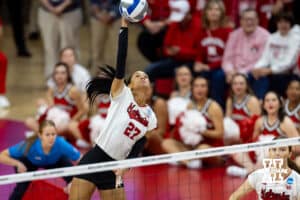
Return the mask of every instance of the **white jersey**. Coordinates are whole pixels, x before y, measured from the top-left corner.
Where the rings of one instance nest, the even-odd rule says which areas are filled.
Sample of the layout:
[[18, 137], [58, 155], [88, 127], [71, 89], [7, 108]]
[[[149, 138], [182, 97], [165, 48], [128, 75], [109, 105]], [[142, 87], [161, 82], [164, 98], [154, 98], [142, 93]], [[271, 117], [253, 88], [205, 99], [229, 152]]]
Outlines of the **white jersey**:
[[[76, 64], [73, 66], [73, 70], [71, 74], [72, 80], [75, 86], [82, 92], [86, 92], [86, 86], [88, 82], [91, 78], [89, 73], [87, 69], [84, 67], [78, 64]], [[54, 78], [50, 78], [47, 82], [47, 86], [54, 89], [55, 83], [53, 79]]]
[[284, 180], [278, 183], [271, 183], [266, 181], [270, 179], [270, 175], [267, 170], [263, 169], [260, 169], [255, 171], [248, 176], [248, 181], [251, 186], [256, 190], [258, 197], [259, 200], [266, 200], [270, 199], [283, 200], [297, 200], [297, 199], [300, 195], [300, 175], [296, 173], [293, 169], [292, 171], [288, 177]]
[[117, 160], [125, 159], [127, 157], [136, 141], [143, 137], [147, 131], [150, 131], [156, 128], [157, 124], [157, 120], [155, 114], [149, 106], [142, 107], [138, 106], [134, 99], [131, 91], [128, 87], [124, 86], [123, 90], [117, 97], [111, 98], [111, 102], [105, 123], [101, 132], [95, 141], [97, 145], [103, 149], [108, 155]]

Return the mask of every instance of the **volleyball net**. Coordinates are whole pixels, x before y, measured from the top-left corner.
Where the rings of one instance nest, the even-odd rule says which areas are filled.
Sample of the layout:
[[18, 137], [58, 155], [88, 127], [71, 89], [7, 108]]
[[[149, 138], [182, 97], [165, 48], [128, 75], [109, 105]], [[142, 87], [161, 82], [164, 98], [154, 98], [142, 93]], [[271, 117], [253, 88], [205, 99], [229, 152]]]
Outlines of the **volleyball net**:
[[[274, 140], [267, 142], [263, 142], [242, 144], [212, 148], [201, 150], [196, 150], [177, 153], [143, 157], [118, 161], [93, 164], [45, 170], [15, 174], [3, 175], [0, 176], [0, 193], [9, 195], [12, 191], [15, 183], [30, 181], [39, 185], [31, 188], [31, 194], [41, 192], [44, 194], [49, 194], [49, 200], [51, 195], [48, 191], [42, 191], [50, 188], [42, 185], [46, 183], [38, 180], [47, 180], [54, 191], [56, 186], [62, 189], [61, 179], [62, 177], [106, 171], [128, 168], [130, 169], [123, 178], [127, 199], [221, 199], [228, 199], [229, 195], [245, 180], [242, 178], [237, 178], [229, 177], [225, 171], [227, 163], [220, 167], [203, 167], [197, 170], [179, 166], [169, 165], [183, 160], [193, 160], [219, 156], [226, 158], [225, 161], [230, 160], [231, 155], [238, 153], [253, 151], [276, 147], [300, 145], [300, 137], [293, 138]], [[44, 199], [47, 199], [47, 195], [44, 195]]]

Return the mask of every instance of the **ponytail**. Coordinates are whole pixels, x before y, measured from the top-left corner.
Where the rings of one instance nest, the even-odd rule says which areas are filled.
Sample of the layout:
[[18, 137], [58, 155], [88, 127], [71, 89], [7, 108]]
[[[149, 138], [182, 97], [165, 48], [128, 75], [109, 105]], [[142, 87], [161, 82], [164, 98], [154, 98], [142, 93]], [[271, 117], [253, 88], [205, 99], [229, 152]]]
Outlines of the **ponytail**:
[[288, 159], [288, 167], [295, 171], [299, 174], [300, 174], [300, 170], [296, 163], [292, 160], [289, 158]]
[[99, 72], [98, 76], [94, 77], [93, 79], [89, 81], [86, 87], [87, 91], [87, 93], [90, 104], [91, 105], [93, 104], [97, 96], [103, 94], [109, 94], [114, 77], [115, 79], [116, 70], [112, 67], [108, 65], [104, 65], [103, 67], [99, 67]]

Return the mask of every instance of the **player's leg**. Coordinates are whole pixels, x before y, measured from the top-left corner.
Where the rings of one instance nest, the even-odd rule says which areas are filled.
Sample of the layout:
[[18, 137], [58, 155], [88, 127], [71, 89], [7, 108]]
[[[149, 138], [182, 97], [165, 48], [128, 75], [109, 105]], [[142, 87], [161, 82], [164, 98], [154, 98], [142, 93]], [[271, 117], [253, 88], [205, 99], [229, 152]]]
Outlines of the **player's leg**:
[[69, 196], [69, 200], [89, 200], [91, 197], [96, 187], [93, 183], [83, 179], [77, 178], [73, 178], [72, 182]]
[[124, 188], [115, 188], [117, 189], [105, 190], [99, 190], [99, 195], [100, 193], [101, 200], [125, 200], [126, 198], [125, 192]]

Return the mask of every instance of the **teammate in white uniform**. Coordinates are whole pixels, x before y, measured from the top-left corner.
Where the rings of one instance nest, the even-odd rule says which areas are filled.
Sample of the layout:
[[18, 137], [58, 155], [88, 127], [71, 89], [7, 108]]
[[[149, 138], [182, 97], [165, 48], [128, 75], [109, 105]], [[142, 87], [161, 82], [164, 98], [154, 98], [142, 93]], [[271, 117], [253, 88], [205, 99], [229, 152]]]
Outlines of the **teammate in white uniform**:
[[[147, 98], [145, 92], [150, 89], [150, 82], [147, 75], [141, 71], [136, 71], [131, 77], [127, 87], [124, 82], [125, 66], [128, 42], [128, 25], [126, 20], [122, 18], [122, 26], [119, 35], [118, 53], [116, 71], [112, 68], [107, 66], [101, 69], [100, 75], [92, 80], [88, 85], [87, 93], [91, 103], [99, 94], [110, 93], [111, 103], [104, 126], [96, 141], [95, 147], [84, 155], [79, 164], [79, 165], [111, 161], [120, 160], [137, 156], [142, 149], [146, 141], [146, 133], [156, 128], [157, 124], [157, 120], [155, 115], [151, 108], [146, 104]], [[116, 177], [120, 177], [125, 171], [121, 170], [114, 171], [109, 171], [97, 173], [78, 175], [73, 180], [69, 200], [90, 199], [96, 187], [99, 191], [102, 200], [111, 199], [115, 199], [120, 200], [125, 199], [125, 194], [123, 186], [116, 185]]]
[[[276, 175], [269, 171], [264, 169], [260, 169], [255, 171], [250, 174], [245, 182], [231, 195], [229, 200], [239, 200], [248, 193], [253, 190], [256, 190], [259, 200], [270, 200], [274, 199], [279, 200], [300, 200], [300, 179], [299, 170], [296, 166], [294, 162], [290, 160], [292, 152], [292, 147], [277, 147], [275, 148], [269, 148], [269, 155], [271, 159], [283, 159], [283, 165], [280, 167], [288, 172], [286, 173], [276, 174]], [[270, 181], [274, 174], [276, 178], [276, 182]], [[281, 174], [282, 180], [278, 179]], [[280, 138], [287, 138], [281, 136]]]

